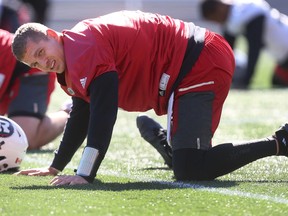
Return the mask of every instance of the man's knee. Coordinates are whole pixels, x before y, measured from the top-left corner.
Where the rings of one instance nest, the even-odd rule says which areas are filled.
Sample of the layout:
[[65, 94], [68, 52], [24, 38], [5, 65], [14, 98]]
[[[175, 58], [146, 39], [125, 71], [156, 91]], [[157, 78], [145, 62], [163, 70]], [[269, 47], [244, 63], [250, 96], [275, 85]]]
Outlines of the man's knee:
[[176, 180], [181, 181], [192, 181], [209, 180], [213, 180], [214, 178], [210, 176], [207, 166], [204, 159], [206, 151], [195, 149], [189, 148], [187, 149], [181, 149], [173, 151], [173, 169]]

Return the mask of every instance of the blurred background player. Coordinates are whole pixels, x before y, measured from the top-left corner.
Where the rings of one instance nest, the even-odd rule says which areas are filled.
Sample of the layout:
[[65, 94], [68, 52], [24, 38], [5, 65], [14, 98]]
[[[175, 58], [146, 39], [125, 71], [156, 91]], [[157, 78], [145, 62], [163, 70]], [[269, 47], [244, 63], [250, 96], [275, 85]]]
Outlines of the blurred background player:
[[25, 5], [30, 7], [31, 10], [30, 11], [32, 15], [32, 21], [44, 24], [46, 23], [49, 11], [50, 3], [50, 1], [48, 0], [21, 0]]
[[11, 1], [5, 0], [0, 0], [0, 28], [6, 30], [10, 32], [15, 32], [18, 27], [22, 24], [31, 20], [28, 17], [28, 8], [26, 8], [24, 4], [23, 4], [17, 0], [9, 0]]
[[[57, 112], [48, 115], [46, 114], [51, 95], [55, 87], [55, 75], [51, 73], [44, 73], [30, 68], [24, 64], [17, 61], [16, 60], [11, 51], [11, 46], [13, 35], [9, 32], [14, 32], [21, 23], [28, 21], [29, 15], [27, 11], [20, 2], [12, 0], [5, 4], [2, 1], [1, 8], [1, 12], [0, 27], [5, 29], [0, 29], [0, 107], [0, 115], [6, 115], [20, 125], [26, 133], [29, 144], [29, 149], [38, 149], [52, 141], [63, 132], [70, 108], [69, 104]], [[28, 18], [23, 19], [20, 17], [25, 17], [27, 14]]]
[[276, 66], [272, 76], [271, 82], [274, 87], [288, 87], [288, 81], [288, 17], [270, 6], [266, 1], [260, 0], [202, 0], [200, 4], [200, 10], [204, 19], [218, 23], [223, 29], [223, 34], [225, 38], [234, 49], [237, 36], [244, 36], [247, 40], [248, 47], [247, 60], [247, 67], [242, 77], [232, 81], [235, 88], [248, 88], [254, 75], [255, 69], [261, 50], [265, 48], [275, 61], [276, 62]]
[[47, 20], [49, 10], [50, 2], [49, 0], [40, 0], [42, 1], [36, 0], [0, 0], [0, 15], [1, 19], [0, 26], [1, 29], [4, 29], [10, 32], [15, 32], [18, 27], [22, 24], [33, 21], [34, 22], [38, 22], [44, 24]]

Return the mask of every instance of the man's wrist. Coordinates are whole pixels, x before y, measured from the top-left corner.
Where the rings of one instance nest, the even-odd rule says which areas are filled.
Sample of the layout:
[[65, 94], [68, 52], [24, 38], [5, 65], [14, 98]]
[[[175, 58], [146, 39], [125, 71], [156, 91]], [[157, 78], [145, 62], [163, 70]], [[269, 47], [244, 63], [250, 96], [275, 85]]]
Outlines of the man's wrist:
[[76, 175], [83, 176], [90, 176], [94, 167], [95, 164], [99, 155], [99, 150], [91, 147], [87, 147], [87, 145], [84, 149], [80, 162], [80, 163], [76, 172]]
[[61, 170], [57, 170], [57, 169], [53, 167], [49, 167], [48, 169], [51, 174], [53, 175], [57, 175], [60, 171]]

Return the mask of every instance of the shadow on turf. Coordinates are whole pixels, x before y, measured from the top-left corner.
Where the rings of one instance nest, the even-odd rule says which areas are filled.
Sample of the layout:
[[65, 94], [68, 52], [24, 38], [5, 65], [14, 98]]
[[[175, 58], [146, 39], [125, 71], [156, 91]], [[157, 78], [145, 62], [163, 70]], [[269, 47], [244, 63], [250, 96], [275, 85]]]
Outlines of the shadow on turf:
[[95, 180], [93, 184], [82, 185], [64, 186], [39, 186], [35, 185], [31, 186], [11, 187], [11, 189], [20, 190], [51, 190], [58, 189], [63, 188], [61, 189], [82, 190], [87, 190], [110, 191], [118, 191], [141, 190], [153, 190], [176, 189], [185, 189], [189, 188], [193, 189], [214, 188], [229, 188], [234, 187], [244, 182], [263, 183], [267, 184], [268, 183], [288, 183], [288, 181], [254, 181], [250, 180], [244, 181], [222, 181], [218, 180], [210, 181], [192, 181], [188, 182], [166, 181], [137, 182], [120, 183], [118, 182], [103, 182], [99, 180]]
[[27, 154], [36, 154], [34, 153], [41, 154], [50, 154], [54, 152], [56, 150], [48, 149], [36, 149], [34, 150], [29, 150], [28, 149]]

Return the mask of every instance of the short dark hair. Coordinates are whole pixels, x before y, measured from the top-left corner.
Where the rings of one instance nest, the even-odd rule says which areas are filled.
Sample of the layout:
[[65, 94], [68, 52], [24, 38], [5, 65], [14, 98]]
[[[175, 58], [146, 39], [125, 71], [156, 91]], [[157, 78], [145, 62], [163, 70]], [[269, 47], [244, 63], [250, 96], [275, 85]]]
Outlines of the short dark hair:
[[217, 8], [221, 3], [221, 0], [220, 1], [218, 0], [202, 0], [202, 2], [200, 4], [200, 9], [202, 17], [206, 18], [210, 16], [209, 15], [214, 13]]
[[15, 33], [14, 36], [12, 43], [12, 51], [17, 60], [21, 61], [23, 59], [26, 52], [26, 47], [28, 39], [38, 43], [39, 41], [48, 39], [46, 32], [48, 28], [48, 27], [38, 23], [27, 23], [20, 26]]

